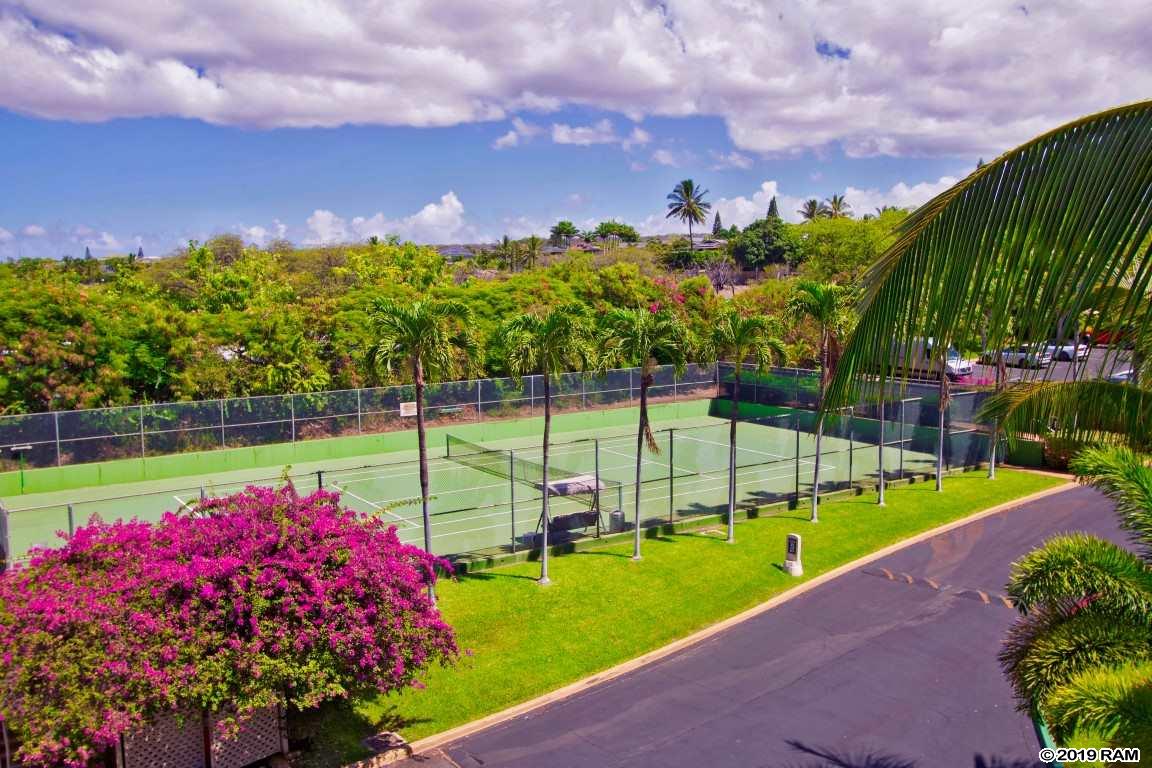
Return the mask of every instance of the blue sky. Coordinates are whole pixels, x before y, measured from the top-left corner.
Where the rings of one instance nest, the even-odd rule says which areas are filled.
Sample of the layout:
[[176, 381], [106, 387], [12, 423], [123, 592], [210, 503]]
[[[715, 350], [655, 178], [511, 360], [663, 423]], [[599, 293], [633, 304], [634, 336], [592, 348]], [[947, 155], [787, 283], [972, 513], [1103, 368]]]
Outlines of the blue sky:
[[[9, 193], [0, 198], [0, 257], [116, 252], [142, 244], [147, 253], [167, 253], [184, 240], [230, 230], [259, 243], [281, 234], [297, 243], [346, 241], [389, 232], [427, 242], [475, 241], [543, 231], [560, 216], [584, 224], [615, 217], [651, 232], [663, 230], [663, 197], [677, 180], [689, 177], [706, 187], [726, 222], [746, 224], [778, 193], [786, 214], [804, 197], [846, 193], [861, 213], [881, 204], [918, 205], [986, 158], [1078, 114], [1138, 98], [1149, 93], [1149, 53], [1133, 30], [1152, 20], [1146, 4], [1119, 2], [1111, 24], [1056, 2], [1036, 9], [979, 1], [965, 9], [917, 3], [917, 17], [850, 2], [832, 19], [816, 3], [752, 6], [684, 0], [656, 5], [598, 0], [551, 16], [516, 0], [467, 9], [417, 2], [385, 25], [360, 0], [323, 0], [309, 6], [271, 0], [260, 14], [236, 2], [155, 5], [95, 0], [83, 12], [55, 1], [0, 2], [0, 128], [0, 172]], [[1005, 35], [1015, 39], [1013, 56], [1001, 55]], [[1101, 78], [1112, 68], [1126, 78]]]

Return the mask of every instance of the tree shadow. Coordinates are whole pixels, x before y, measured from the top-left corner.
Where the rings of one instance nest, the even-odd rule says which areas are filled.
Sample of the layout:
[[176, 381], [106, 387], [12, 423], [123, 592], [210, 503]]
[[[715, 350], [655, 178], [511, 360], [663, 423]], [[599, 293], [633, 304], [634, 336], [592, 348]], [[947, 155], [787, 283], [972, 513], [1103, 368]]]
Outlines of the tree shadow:
[[[872, 751], [864, 751], [855, 754], [806, 744], [798, 740], [788, 740], [787, 744], [806, 758], [803, 762], [786, 764], [780, 768], [934, 768], [921, 765], [912, 760], [895, 755]], [[1031, 759], [1004, 758], [996, 756], [986, 756], [976, 752], [973, 756], [973, 768], [1046, 768], [1047, 764]]]
[[495, 571], [480, 571], [476, 572], [469, 572], [459, 575], [458, 580], [462, 582], [469, 581], [488, 581], [501, 578], [506, 579], [520, 579], [524, 580], [535, 581], [537, 577], [521, 574], [506, 573]]

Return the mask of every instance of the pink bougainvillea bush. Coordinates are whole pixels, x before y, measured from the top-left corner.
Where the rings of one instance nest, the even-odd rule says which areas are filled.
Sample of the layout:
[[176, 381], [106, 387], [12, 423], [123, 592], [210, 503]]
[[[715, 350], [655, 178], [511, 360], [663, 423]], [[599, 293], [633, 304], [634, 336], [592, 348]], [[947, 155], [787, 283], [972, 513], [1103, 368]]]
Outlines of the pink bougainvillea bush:
[[442, 563], [422, 550], [400, 543], [394, 530], [378, 519], [341, 507], [338, 495], [321, 491], [302, 498], [290, 486], [279, 489], [251, 487], [239, 494], [206, 502], [197, 516], [169, 514], [159, 523], [92, 521], [58, 549], [37, 551], [28, 565], [0, 576], [0, 715], [23, 743], [21, 756], [32, 764], [77, 766], [124, 733], [162, 712], [202, 709], [243, 713], [280, 701], [306, 709], [330, 698], [394, 690], [414, 683], [420, 671], [433, 663], [450, 663], [457, 655], [454, 635], [426, 594]]

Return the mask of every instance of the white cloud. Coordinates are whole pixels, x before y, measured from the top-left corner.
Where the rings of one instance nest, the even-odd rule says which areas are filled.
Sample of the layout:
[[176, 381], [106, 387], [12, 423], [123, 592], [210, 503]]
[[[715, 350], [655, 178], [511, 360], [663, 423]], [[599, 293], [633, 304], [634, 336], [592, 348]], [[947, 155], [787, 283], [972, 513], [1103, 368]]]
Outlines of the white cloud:
[[495, 140], [492, 146], [496, 149], [503, 149], [518, 146], [523, 142], [530, 140], [544, 130], [540, 126], [529, 123], [518, 117], [513, 117], [512, 122], [512, 129]]
[[46, 235], [46, 229], [40, 225], [30, 224], [23, 227], [19, 232], [26, 237], [41, 237]]
[[567, 124], [557, 123], [552, 125], [551, 134], [553, 142], [559, 144], [569, 144], [581, 146], [588, 146], [598, 144], [609, 144], [618, 143], [622, 140], [617, 136], [612, 122], [607, 119], [601, 119], [592, 125], [584, 126], [571, 126]]
[[710, 153], [715, 162], [711, 169], [716, 170], [721, 170], [731, 168], [747, 169], [751, 167], [753, 163], [753, 159], [747, 155], [741, 153], [737, 151], [726, 153], [711, 151]]
[[634, 126], [629, 136], [621, 141], [622, 146], [626, 151], [635, 146], [641, 146], [650, 142], [652, 137], [650, 133], [638, 126]]
[[[588, 0], [552, 10], [523, 0], [463, 6], [426, 0], [407, 0], [380, 14], [376, 0], [268, 1], [263, 3], [124, 0], [23, 0], [0, 11], [0, 106], [37, 116], [84, 121], [166, 115], [251, 127], [368, 124], [425, 126], [501, 120], [522, 111], [547, 112], [570, 106], [621, 113], [636, 121], [648, 116], [716, 116], [723, 120], [739, 151], [769, 153], [838, 147], [849, 155], [994, 154], [1074, 116], [1146, 97], [1152, 90], [1152, 49], [1145, 36], [1152, 23], [1152, 5], [1145, 0], [1114, 0], [1102, 14], [1096, 4], [1064, 0], [1027, 6], [995, 0], [949, 2], [845, 0], [830, 14], [822, 1], [799, 0], [782, 13], [767, 5], [736, 0], [670, 0], [658, 3]], [[595, 124], [560, 131], [575, 143], [598, 143]], [[525, 136], [509, 132], [496, 141], [523, 143]]]
[[679, 167], [680, 164], [673, 152], [666, 149], [656, 149], [651, 156], [651, 160], [658, 164], [671, 167]]
[[412, 215], [391, 220], [381, 212], [369, 217], [355, 217], [348, 221], [329, 210], [317, 209], [306, 221], [310, 235], [304, 242], [311, 245], [339, 243], [366, 239], [372, 236], [384, 237], [395, 235], [401, 239], [421, 243], [449, 243], [478, 239], [475, 230], [465, 222], [463, 205], [453, 191], [449, 191], [436, 202], [428, 204]]
[[894, 206], [900, 208], [915, 208], [956, 184], [961, 179], [953, 176], [944, 176], [934, 182], [922, 182], [912, 185], [901, 182], [884, 191], [875, 188], [861, 189], [849, 186], [843, 191], [847, 201], [852, 205], [854, 213], [859, 216], [886, 206]]
[[0, 226], [0, 243], [10, 241], [14, 239], [14, 235], [8, 230]]

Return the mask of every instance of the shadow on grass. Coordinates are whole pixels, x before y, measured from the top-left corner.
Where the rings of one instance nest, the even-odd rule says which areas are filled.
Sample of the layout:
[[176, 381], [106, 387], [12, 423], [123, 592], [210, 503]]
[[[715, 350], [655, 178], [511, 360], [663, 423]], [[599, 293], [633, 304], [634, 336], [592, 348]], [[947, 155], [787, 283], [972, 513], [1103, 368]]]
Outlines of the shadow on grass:
[[524, 580], [535, 581], [537, 577], [527, 575], [502, 572], [495, 570], [471, 572], [463, 574], [458, 577], [459, 581], [463, 582], [472, 581], [490, 581], [494, 579], [520, 579]]
[[370, 717], [358, 710], [347, 700], [331, 700], [317, 708], [302, 711], [290, 708], [287, 719], [289, 748], [304, 752], [306, 765], [310, 768], [334, 768], [348, 761], [369, 757], [373, 752], [365, 745], [365, 740], [384, 731], [398, 732], [429, 720], [425, 718], [403, 717], [394, 705], [387, 707], [375, 717]]

